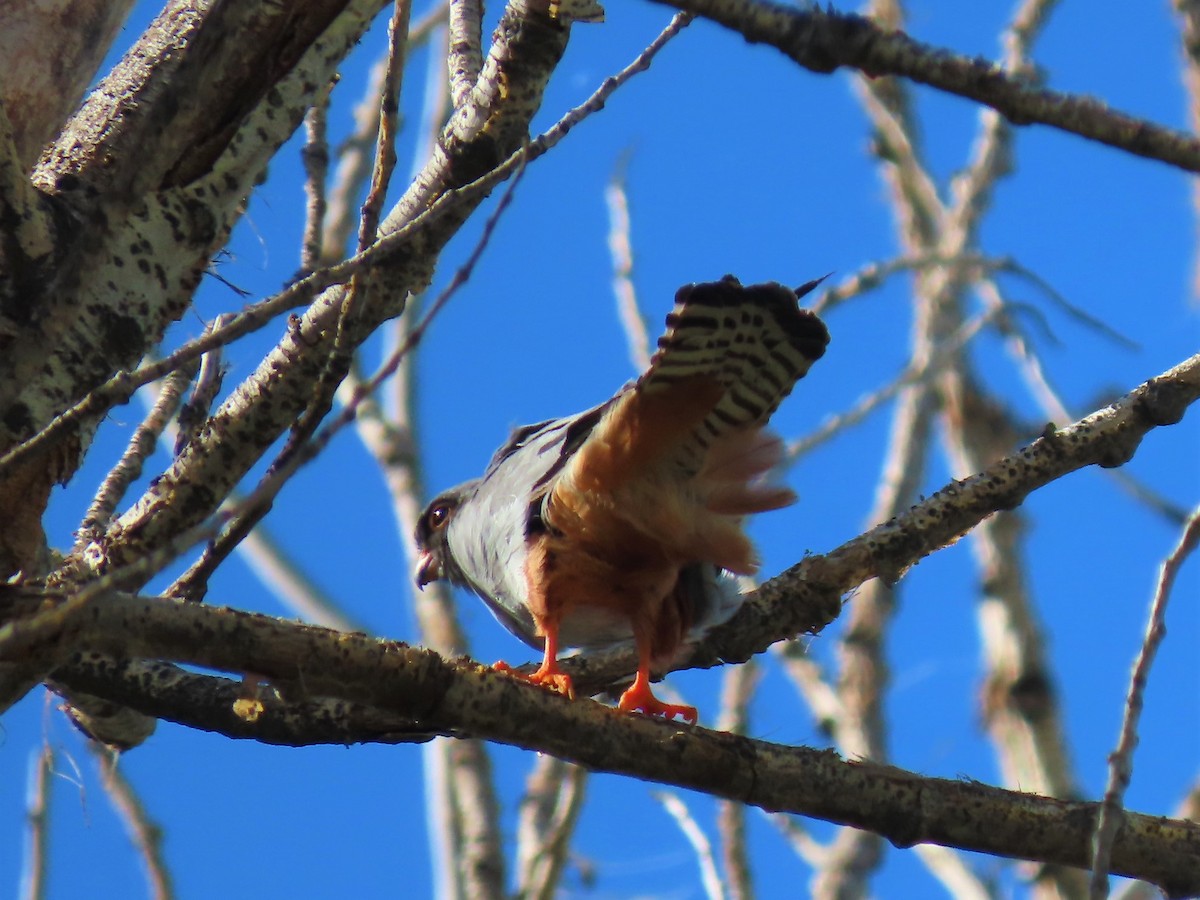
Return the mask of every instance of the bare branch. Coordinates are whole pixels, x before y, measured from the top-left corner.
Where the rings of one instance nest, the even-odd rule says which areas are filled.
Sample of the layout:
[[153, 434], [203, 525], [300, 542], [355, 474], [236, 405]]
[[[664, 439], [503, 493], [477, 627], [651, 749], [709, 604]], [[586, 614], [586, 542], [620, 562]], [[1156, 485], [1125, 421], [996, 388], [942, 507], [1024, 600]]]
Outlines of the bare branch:
[[787, 456], [789, 462], [796, 460], [831, 438], [864, 421], [871, 413], [908, 388], [926, 386], [941, 373], [944, 367], [989, 323], [997, 317], [999, 310], [991, 310], [965, 323], [944, 342], [939, 343], [927, 359], [912, 362], [892, 382], [861, 398], [852, 406], [844, 411], [827, 419], [816, 431], [788, 443]]
[[389, 23], [387, 64], [378, 98], [379, 109], [374, 161], [368, 193], [361, 209], [357, 251], [362, 252], [376, 240], [384, 202], [396, 161], [396, 148], [398, 103], [407, 56], [407, 35], [412, 3], [408, 0], [395, 0], [393, 15]]
[[655, 0], [719, 22], [752, 42], [770, 44], [812, 72], [829, 73], [842, 66], [857, 68], [869, 77], [899, 76], [991, 106], [1015, 124], [1046, 124], [1145, 158], [1155, 159], [1189, 171], [1200, 172], [1200, 139], [1111, 109], [1101, 101], [1039, 88], [1005, 74], [998, 67], [978, 59], [968, 59], [916, 41], [901, 31], [886, 31], [860, 16], [782, 6], [762, 0]]
[[[261, 526], [248, 533], [238, 546], [238, 552], [244, 562], [285, 607], [292, 610], [306, 621], [343, 631], [366, 631], [364, 624], [345, 611], [304, 569], [288, 550], [277, 541], [269, 530]], [[230, 500], [229, 506], [234, 509], [243, 499], [235, 494]], [[167, 592], [176, 597], [177, 582]]]
[[1117, 746], [1109, 757], [1109, 775], [1097, 822], [1093, 844], [1094, 860], [1089, 894], [1095, 900], [1101, 900], [1108, 896], [1107, 868], [1114, 840], [1123, 823], [1123, 798], [1133, 774], [1133, 754], [1138, 742], [1138, 728], [1151, 666], [1158, 648], [1166, 634], [1165, 617], [1168, 600], [1179, 569], [1200, 543], [1200, 507], [1196, 507], [1189, 519], [1177, 545], [1163, 562], [1154, 594], [1144, 638], [1132, 672]]
[[711, 900], [724, 900], [725, 896], [721, 879], [709, 840], [680, 797], [672, 792], [657, 792], [655, 795], [664, 808], [675, 821], [695, 852], [706, 896]]
[[455, 108], [461, 108], [478, 79], [482, 65], [482, 34], [481, 30], [482, 10], [482, 0], [449, 0], [449, 50], [447, 62], [449, 73], [451, 99]]
[[162, 833], [160, 827], [151, 820], [137, 793], [118, 767], [119, 754], [95, 742], [89, 742], [88, 746], [96, 758], [102, 774], [103, 785], [125, 825], [130, 838], [141, 856], [149, 884], [149, 894], [155, 900], [169, 900], [174, 894], [170, 873], [162, 854]]
[[815, 869], [822, 867], [828, 849], [817, 842], [809, 833], [803, 823], [797, 821], [793, 816], [782, 813], [770, 812], [767, 816], [771, 822], [787, 839], [797, 857]]
[[[126, 652], [171, 658], [209, 668], [257, 672], [271, 679], [277, 690], [329, 694], [410, 717], [435, 730], [454, 729], [486, 739], [548, 752], [588, 767], [699, 790], [720, 797], [871, 829], [898, 843], [929, 842], [1073, 866], [1086, 866], [1095, 805], [1022, 794], [965, 781], [925, 778], [868, 762], [843, 762], [831, 752], [790, 747], [619, 712], [586, 700], [571, 700], [469, 662], [445, 662], [432, 652], [202, 604], [111, 594], [93, 608], [86, 627], [71, 637], [77, 646], [93, 645], [112, 634]], [[1200, 873], [1195, 852], [1200, 825], [1129, 814], [1113, 848], [1111, 870], [1159, 884], [1173, 897], [1200, 891]], [[655, 752], [668, 740], [673, 753]]]
[[157, 399], [140, 425], [136, 428], [122, 457], [106, 477], [84, 517], [79, 530], [76, 547], [80, 547], [97, 538], [107, 528], [115, 510], [131, 483], [141, 476], [145, 459], [154, 452], [159, 438], [182, 403], [182, 395], [196, 373], [197, 365], [191, 364], [170, 374], [163, 380]]
[[914, 852], [921, 860], [929, 871], [946, 889], [955, 900], [996, 900], [999, 896], [999, 892], [984, 883], [970, 868], [959, 853], [949, 848], [931, 844], [923, 844], [915, 847]]
[[[1195, 0], [1173, 0], [1173, 4], [1180, 17], [1181, 33], [1186, 59], [1183, 69], [1183, 81], [1187, 93], [1190, 123], [1193, 131], [1200, 130], [1200, 4]], [[1200, 254], [1195, 254], [1193, 282], [1194, 301], [1200, 299]], [[1192, 187], [1193, 205], [1196, 211], [1197, 222], [1200, 223], [1200, 184], [1194, 183]]]
[[54, 753], [48, 742], [44, 743], [36, 755], [31, 756], [26, 795], [26, 848], [20, 880], [19, 897], [23, 900], [42, 900], [46, 897], [49, 849], [50, 809], [51, 795], [49, 779], [54, 766]]
[[451, 850], [459, 871], [459, 879], [466, 898], [494, 898], [498, 900], [505, 898], [505, 862], [502, 850], [499, 823], [499, 809], [494, 786], [490, 758], [485, 745], [479, 740], [441, 741], [450, 769], [454, 795], [454, 809], [459, 841]]
[[300, 153], [305, 172], [305, 192], [306, 198], [304, 234], [301, 241], [300, 276], [306, 276], [315, 271], [323, 257], [323, 224], [327, 209], [326, 181], [330, 159], [327, 131], [328, 106], [333, 86], [331, 82], [318, 91], [305, 118], [306, 142]]
[[[724, 883], [730, 900], [753, 900], [754, 893], [745, 823], [746, 810], [741, 804], [729, 801], [719, 801], [718, 806], [717, 828], [720, 841], [720, 850], [725, 874]], [[749, 709], [759, 678], [758, 665], [753, 661], [729, 668], [724, 675], [721, 698], [721, 710], [716, 727], [718, 731], [740, 734], [748, 733]]]
[[625, 166], [621, 162], [614, 172], [604, 192], [610, 225], [608, 242], [613, 272], [613, 289], [616, 299], [618, 316], [628, 344], [631, 363], [637, 373], [646, 370], [650, 363], [650, 340], [638, 302], [632, 277], [633, 267], [633, 254], [630, 236], [630, 219], [625, 181]]
[[557, 895], [570, 848], [570, 840], [583, 807], [589, 773], [583, 768], [547, 755], [539, 755], [528, 778], [525, 795], [521, 802], [517, 838], [517, 896], [522, 900], [550, 900]]

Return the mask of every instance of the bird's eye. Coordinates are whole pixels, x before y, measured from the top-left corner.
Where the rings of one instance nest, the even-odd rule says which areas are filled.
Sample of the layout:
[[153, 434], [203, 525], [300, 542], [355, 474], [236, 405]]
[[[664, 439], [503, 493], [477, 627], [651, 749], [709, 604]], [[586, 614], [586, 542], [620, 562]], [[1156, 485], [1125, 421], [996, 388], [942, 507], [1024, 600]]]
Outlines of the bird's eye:
[[443, 527], [446, 523], [451, 512], [451, 508], [449, 504], [442, 503], [434, 506], [430, 509], [427, 515], [427, 521], [431, 531], [436, 531]]

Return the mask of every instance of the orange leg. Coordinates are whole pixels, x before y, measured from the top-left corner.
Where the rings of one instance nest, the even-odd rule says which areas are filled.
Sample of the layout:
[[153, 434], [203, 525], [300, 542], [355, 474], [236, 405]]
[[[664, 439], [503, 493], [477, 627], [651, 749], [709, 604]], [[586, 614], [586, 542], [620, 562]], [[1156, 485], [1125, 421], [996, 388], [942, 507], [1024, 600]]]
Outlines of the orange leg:
[[559, 668], [557, 662], [557, 628], [546, 627], [545, 649], [542, 663], [536, 671], [527, 675], [520, 674], [503, 661], [493, 664], [493, 669], [550, 689], [566, 696], [571, 699], [575, 698], [571, 677]]
[[659, 701], [651, 691], [649, 674], [650, 664], [649, 648], [639, 642], [639, 664], [634, 682], [621, 696], [618, 703], [618, 708], [624, 711], [633, 712], [639, 711], [651, 716], [659, 715], [669, 720], [677, 716], [691, 724], [695, 724], [698, 716], [696, 708], [689, 706], [669, 704]]

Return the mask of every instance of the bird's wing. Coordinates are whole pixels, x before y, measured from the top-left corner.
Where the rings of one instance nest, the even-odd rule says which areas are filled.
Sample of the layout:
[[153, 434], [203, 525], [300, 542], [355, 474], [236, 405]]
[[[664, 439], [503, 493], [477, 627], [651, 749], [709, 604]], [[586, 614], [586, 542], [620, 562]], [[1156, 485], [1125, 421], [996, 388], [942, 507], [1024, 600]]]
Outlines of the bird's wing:
[[[682, 471], [694, 474], [709, 445], [726, 434], [763, 426], [795, 384], [824, 353], [830, 336], [818, 316], [798, 306], [798, 298], [812, 290], [819, 280], [793, 290], [775, 283], [743, 286], [731, 275], [718, 282], [691, 285], [681, 288], [649, 368], [637, 382], [637, 390], [649, 397], [661, 396], [678, 397], [680, 383], [717, 384], [720, 391], [709, 389], [717, 398], [695, 428], [672, 450]], [[620, 424], [620, 416], [613, 416], [613, 424]]]
[[773, 283], [743, 286], [730, 275], [720, 281], [682, 287], [648, 370], [608, 405], [553, 481], [545, 512], [554, 528], [583, 538], [604, 533], [608, 542], [627, 532], [673, 543], [662, 550], [687, 560], [703, 560], [743, 574], [756, 570], [753, 549], [737, 525], [737, 516], [781, 507], [795, 500], [790, 490], [765, 483], [763, 477], [782, 459], [782, 442], [764, 428], [769, 418], [796, 382], [825, 351], [829, 333], [816, 315], [799, 307], [797, 295], [809, 292], [816, 282], [795, 290]]

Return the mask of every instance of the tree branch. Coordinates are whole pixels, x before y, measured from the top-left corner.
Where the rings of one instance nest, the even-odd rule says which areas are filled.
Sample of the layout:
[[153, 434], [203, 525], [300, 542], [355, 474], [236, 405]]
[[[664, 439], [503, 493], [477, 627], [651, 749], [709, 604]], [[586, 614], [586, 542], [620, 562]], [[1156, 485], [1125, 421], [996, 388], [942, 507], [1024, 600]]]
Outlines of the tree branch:
[[[401, 716], [430, 731], [450, 731], [540, 751], [592, 768], [697, 790], [731, 800], [871, 829], [900, 846], [931, 842], [994, 854], [1082, 867], [1088, 864], [1097, 805], [1038, 797], [967, 782], [920, 777], [888, 766], [840, 760], [834, 752], [790, 747], [620, 712], [586, 700], [572, 701], [465, 660], [448, 662], [428, 651], [224, 608], [110, 593], [71, 639], [79, 646], [121, 645], [127, 652], [165, 657], [209, 668], [254, 672], [271, 679], [272, 688], [286, 698], [333, 696]], [[1111, 871], [1156, 883], [1172, 897], [1200, 892], [1200, 825], [1129, 813], [1112, 850]], [[90, 664], [92, 652], [76, 653], [77, 666]], [[15, 605], [8, 596], [0, 608]], [[133, 696], [121, 701], [135, 707]]]
[[655, 0], [715, 21], [742, 35], [749, 42], [770, 44], [811, 72], [829, 73], [843, 66], [858, 69], [871, 78], [889, 75], [898, 76], [988, 105], [1017, 125], [1042, 123], [1134, 154], [1200, 173], [1200, 138], [1113, 110], [1099, 100], [1039, 88], [1020, 78], [1006, 75], [999, 66], [980, 59], [970, 59], [916, 41], [903, 32], [886, 30], [859, 16], [776, 5], [765, 0]]

